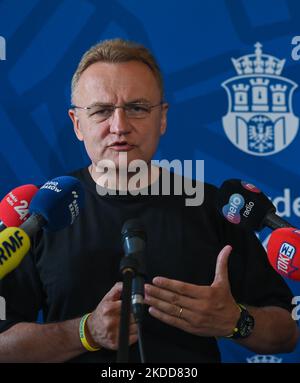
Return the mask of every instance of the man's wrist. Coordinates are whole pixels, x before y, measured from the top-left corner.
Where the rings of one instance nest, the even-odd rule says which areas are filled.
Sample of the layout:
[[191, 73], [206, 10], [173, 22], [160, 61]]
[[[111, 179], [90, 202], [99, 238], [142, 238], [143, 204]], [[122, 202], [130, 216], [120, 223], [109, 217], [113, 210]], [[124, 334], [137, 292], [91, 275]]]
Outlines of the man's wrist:
[[89, 320], [91, 316], [90, 312], [86, 314], [81, 318], [79, 330], [80, 338], [82, 344], [86, 350], [91, 351], [97, 351], [102, 347], [99, 345], [95, 343], [91, 334], [91, 326]]
[[93, 318], [91, 313], [87, 319], [86, 324], [86, 334], [88, 342], [90, 343], [92, 347], [99, 348], [103, 347], [95, 341], [92, 334], [93, 332], [93, 326], [92, 324]]
[[238, 320], [237, 320], [236, 324], [231, 333], [231, 334], [226, 336], [227, 338], [236, 339], [240, 339], [246, 338], [251, 335], [252, 332], [254, 328], [255, 322], [254, 318], [248, 311], [245, 306], [242, 305], [238, 303], [237, 305], [240, 311]]

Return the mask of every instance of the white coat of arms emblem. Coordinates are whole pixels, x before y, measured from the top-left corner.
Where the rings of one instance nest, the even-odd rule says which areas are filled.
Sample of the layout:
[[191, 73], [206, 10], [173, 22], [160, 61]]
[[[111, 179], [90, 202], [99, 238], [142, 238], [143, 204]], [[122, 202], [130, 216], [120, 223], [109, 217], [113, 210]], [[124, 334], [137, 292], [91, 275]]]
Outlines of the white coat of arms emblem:
[[231, 59], [238, 75], [222, 83], [227, 93], [229, 105], [228, 112], [223, 118], [223, 125], [226, 135], [233, 144], [243, 151], [256, 156], [265, 156], [274, 154], [286, 148], [294, 139], [298, 131], [299, 119], [293, 114], [292, 105], [292, 96], [297, 84], [289, 79], [281, 76], [285, 61], [262, 52], [262, 45], [259, 43], [255, 43], [255, 53], [243, 56], [237, 59]]

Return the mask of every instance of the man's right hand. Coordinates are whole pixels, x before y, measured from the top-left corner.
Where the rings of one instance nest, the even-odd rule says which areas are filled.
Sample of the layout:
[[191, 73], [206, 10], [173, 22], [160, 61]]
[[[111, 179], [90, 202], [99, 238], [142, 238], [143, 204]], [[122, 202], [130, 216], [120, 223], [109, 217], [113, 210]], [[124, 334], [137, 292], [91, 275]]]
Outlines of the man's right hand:
[[[114, 350], [118, 349], [119, 332], [121, 308], [121, 303], [122, 283], [118, 281], [104, 297], [95, 310], [91, 314], [87, 320], [87, 334], [90, 345], [94, 347], [103, 347], [107, 349]], [[130, 317], [129, 340], [129, 345], [130, 345], [136, 342], [138, 338], [137, 331], [137, 324], [136, 326], [132, 313]]]

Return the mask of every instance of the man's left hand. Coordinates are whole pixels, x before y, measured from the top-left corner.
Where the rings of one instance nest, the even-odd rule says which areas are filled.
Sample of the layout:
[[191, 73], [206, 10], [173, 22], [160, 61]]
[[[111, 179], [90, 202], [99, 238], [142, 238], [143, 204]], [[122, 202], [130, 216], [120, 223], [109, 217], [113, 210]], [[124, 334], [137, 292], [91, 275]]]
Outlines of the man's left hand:
[[230, 335], [237, 322], [240, 315], [240, 311], [232, 295], [228, 275], [228, 259], [232, 249], [231, 246], [225, 246], [220, 252], [217, 259], [214, 281], [210, 286], [201, 286], [161, 277], [155, 277], [153, 280], [153, 286], [149, 284], [145, 285], [145, 303], [149, 305], [149, 314], [165, 323], [183, 330], [190, 333], [200, 336], [213, 336], [217, 337]]

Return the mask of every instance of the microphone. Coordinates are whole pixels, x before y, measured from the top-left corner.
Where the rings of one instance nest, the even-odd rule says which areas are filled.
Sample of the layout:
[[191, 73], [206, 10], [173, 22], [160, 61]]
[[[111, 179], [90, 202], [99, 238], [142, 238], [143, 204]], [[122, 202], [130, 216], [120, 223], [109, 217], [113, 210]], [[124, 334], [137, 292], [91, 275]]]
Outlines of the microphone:
[[0, 233], [0, 280], [6, 276], [9, 273], [19, 266], [24, 257], [30, 249], [30, 239], [26, 232], [20, 228], [14, 227], [9, 227]]
[[42, 228], [44, 228], [49, 231], [57, 231], [73, 223], [83, 206], [84, 200], [84, 191], [79, 180], [76, 178], [68, 176], [61, 176], [47, 182], [35, 194], [30, 203], [29, 210], [32, 214], [19, 228], [15, 227], [11, 227], [7, 228], [0, 233], [0, 279], [16, 268], [30, 249], [30, 238]]
[[292, 225], [280, 217], [276, 213], [276, 208], [266, 195], [261, 192], [255, 185], [238, 179], [231, 179], [223, 182], [218, 191], [217, 198], [218, 209], [225, 219], [234, 224], [243, 226], [248, 229], [255, 231], [261, 230], [265, 227], [268, 227], [274, 230], [279, 228], [292, 227]]
[[293, 280], [300, 281], [300, 230], [293, 228], [281, 228], [272, 232], [267, 245], [267, 253], [269, 261], [273, 268], [280, 274], [285, 277], [289, 278]]
[[122, 229], [122, 240], [125, 256], [132, 259], [131, 266], [133, 270], [134, 276], [132, 284], [132, 292], [131, 297], [133, 314], [135, 318], [136, 322], [141, 322], [143, 316], [144, 300], [144, 285], [146, 272], [145, 271], [145, 259], [146, 235], [142, 223], [137, 219], [132, 219], [125, 222]]
[[1, 200], [0, 205], [0, 232], [4, 230], [7, 227], [19, 227], [22, 223], [26, 221], [30, 214], [29, 211], [29, 206], [30, 202], [39, 189], [35, 185], [27, 184], [18, 187], [12, 190]]
[[45, 183], [35, 195], [30, 203], [29, 210], [31, 215], [20, 227], [30, 236], [36, 234], [42, 227], [48, 231], [58, 231], [73, 223], [83, 206], [84, 202], [84, 190], [79, 180], [76, 178], [69, 176], [62, 176], [53, 179]]

